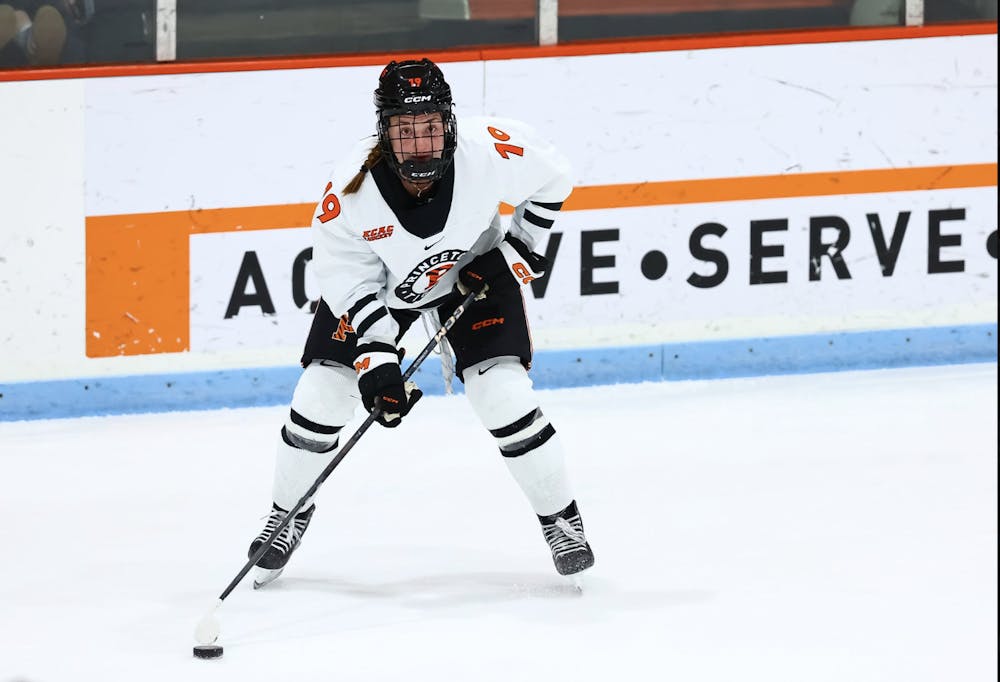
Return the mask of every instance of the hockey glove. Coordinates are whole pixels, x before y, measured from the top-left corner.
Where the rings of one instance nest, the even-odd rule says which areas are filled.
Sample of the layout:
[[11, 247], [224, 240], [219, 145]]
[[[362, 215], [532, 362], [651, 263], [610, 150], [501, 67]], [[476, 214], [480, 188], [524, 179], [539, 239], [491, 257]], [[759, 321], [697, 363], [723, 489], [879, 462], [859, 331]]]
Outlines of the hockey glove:
[[358, 385], [364, 407], [370, 413], [377, 407], [380, 411], [376, 419], [383, 426], [392, 428], [398, 426], [403, 418], [423, 395], [414, 382], [403, 382], [399, 363], [402, 356], [395, 348], [383, 343], [369, 343], [359, 346], [355, 362], [355, 368], [358, 374]]
[[472, 291], [478, 291], [484, 294], [488, 291], [499, 292], [516, 290], [543, 275], [549, 266], [548, 260], [543, 256], [533, 253], [522, 241], [508, 234], [500, 245], [476, 257], [459, 271], [459, 289], [464, 295]]

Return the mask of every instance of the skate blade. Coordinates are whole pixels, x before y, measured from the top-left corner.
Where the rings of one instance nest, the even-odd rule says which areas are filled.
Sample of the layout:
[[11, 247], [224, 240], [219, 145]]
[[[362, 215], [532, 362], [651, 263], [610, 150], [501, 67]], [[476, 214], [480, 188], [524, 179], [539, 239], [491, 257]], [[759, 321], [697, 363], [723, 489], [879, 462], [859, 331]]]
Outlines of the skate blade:
[[277, 579], [283, 571], [283, 569], [267, 569], [259, 567], [256, 567], [253, 583], [253, 589], [257, 590], [267, 585]]
[[584, 587], [586, 583], [585, 575], [588, 571], [588, 568], [567, 576], [565, 576], [569, 584], [575, 592], [582, 595], [584, 592]]

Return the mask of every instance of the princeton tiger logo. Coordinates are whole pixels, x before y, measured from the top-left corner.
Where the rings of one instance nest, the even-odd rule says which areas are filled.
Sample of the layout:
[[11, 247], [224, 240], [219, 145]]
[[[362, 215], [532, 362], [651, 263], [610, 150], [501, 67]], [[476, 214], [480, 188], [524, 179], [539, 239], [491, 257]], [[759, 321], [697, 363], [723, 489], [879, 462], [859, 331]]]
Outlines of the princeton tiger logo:
[[340, 317], [337, 330], [333, 333], [331, 338], [334, 340], [343, 342], [347, 340], [347, 335], [355, 332], [354, 328], [349, 323], [348, 315], [345, 314]]
[[426, 272], [428, 279], [428, 289], [436, 285], [439, 279], [453, 267], [454, 263], [447, 263]]
[[419, 263], [402, 281], [394, 290], [395, 295], [401, 300], [410, 303], [414, 303], [425, 297], [454, 266], [465, 251], [458, 249], [448, 249], [428, 257]]

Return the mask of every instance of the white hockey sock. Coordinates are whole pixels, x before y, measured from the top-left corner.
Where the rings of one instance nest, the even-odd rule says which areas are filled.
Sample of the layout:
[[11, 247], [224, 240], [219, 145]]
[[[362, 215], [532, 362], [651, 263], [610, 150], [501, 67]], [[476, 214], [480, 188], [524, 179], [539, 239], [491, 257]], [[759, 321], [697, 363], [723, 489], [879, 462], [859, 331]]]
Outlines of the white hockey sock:
[[[504, 451], [504, 441], [510, 442], [510, 438], [497, 438], [506, 465], [528, 499], [536, 514], [542, 516], [554, 514], [565, 508], [573, 500], [565, 464], [565, 457], [557, 434], [540, 411], [536, 410], [540, 421], [545, 423], [545, 430], [551, 430], [551, 434], [544, 442], [521, 454], [513, 456]], [[544, 431], [538, 434], [535, 438], [544, 437]]]
[[[290, 510], [306, 492], [336, 453], [342, 426], [351, 418], [359, 400], [353, 395], [356, 391], [355, 373], [350, 369], [338, 364], [314, 362], [306, 368], [297, 383], [288, 417], [282, 431], [276, 454], [273, 488], [273, 502], [283, 509]], [[307, 508], [312, 503], [310, 499], [302, 508]]]
[[[277, 447], [272, 493], [274, 503], [286, 511], [290, 510], [305, 493], [336, 453], [336, 448], [326, 453], [313, 452], [290, 446], [282, 440]], [[311, 498], [301, 509], [307, 509], [311, 503]]]
[[536, 514], [543, 516], [553, 514], [565, 508], [573, 499], [565, 464], [564, 452], [554, 428], [540, 410], [526, 371], [517, 358], [505, 357], [492, 359], [466, 369], [463, 373], [467, 396], [481, 421], [496, 439], [509, 470], [525, 494]]

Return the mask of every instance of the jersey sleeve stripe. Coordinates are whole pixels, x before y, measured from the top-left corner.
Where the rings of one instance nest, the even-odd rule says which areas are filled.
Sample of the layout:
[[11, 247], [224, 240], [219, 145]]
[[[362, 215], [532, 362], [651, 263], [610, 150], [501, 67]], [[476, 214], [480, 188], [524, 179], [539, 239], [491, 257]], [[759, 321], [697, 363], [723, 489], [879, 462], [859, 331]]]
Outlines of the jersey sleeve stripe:
[[388, 316], [388, 311], [385, 306], [381, 306], [370, 314], [365, 317], [360, 323], [353, 325], [355, 329], [356, 334], [359, 339], [363, 338], [365, 334], [372, 325], [383, 317]]
[[396, 349], [392, 345], [380, 342], [370, 342], [364, 344], [358, 345], [356, 350], [359, 357], [363, 355], [372, 353], [381, 354], [386, 353], [391, 354], [396, 358]]
[[536, 206], [553, 211], [558, 211], [563, 207], [563, 202], [543, 202], [531, 201], [530, 203]]
[[373, 293], [361, 298], [352, 305], [348, 311], [348, 319], [353, 322], [364, 307], [377, 300], [377, 295]]
[[541, 217], [542, 216], [537, 215], [531, 211], [526, 209], [523, 216], [526, 221], [538, 227], [545, 229], [549, 229], [554, 224], [554, 220]]

